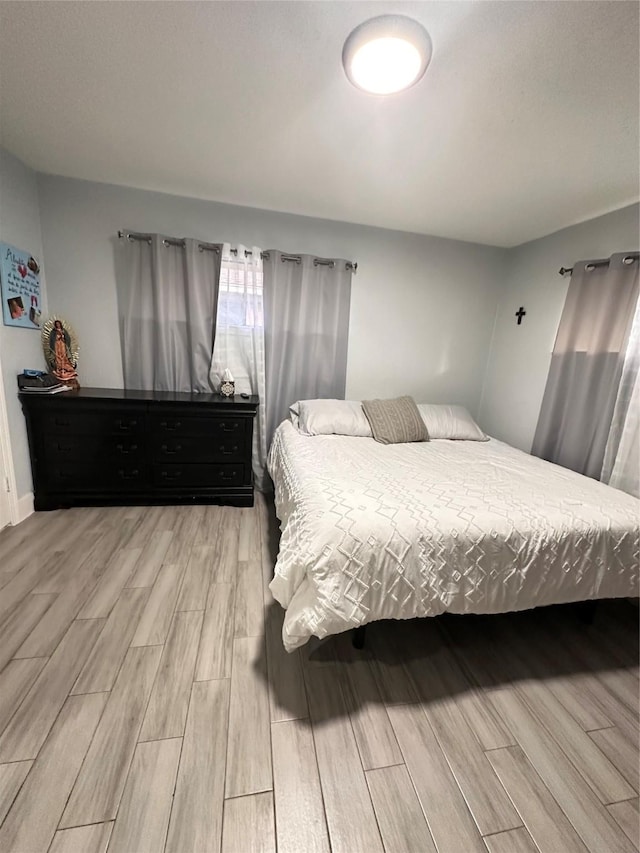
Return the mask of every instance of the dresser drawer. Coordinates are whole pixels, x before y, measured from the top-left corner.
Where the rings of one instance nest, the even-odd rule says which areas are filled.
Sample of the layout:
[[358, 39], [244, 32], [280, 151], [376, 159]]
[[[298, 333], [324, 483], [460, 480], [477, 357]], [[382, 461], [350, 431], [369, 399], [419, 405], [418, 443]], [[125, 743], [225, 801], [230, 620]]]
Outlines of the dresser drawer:
[[205, 438], [209, 440], [236, 438], [241, 438], [251, 431], [252, 423], [250, 418], [234, 416], [224, 417], [169, 415], [153, 413], [149, 417], [149, 429], [155, 436], [166, 437], [181, 437], [185, 436]]
[[92, 491], [96, 490], [117, 492], [140, 489], [148, 484], [148, 471], [147, 466], [133, 463], [124, 462], [120, 464], [81, 464], [69, 462], [62, 462], [58, 463], [48, 460], [45, 476], [48, 488], [52, 491], [62, 491], [70, 489]]
[[181, 436], [182, 437], [154, 435], [151, 440], [153, 462], [179, 463], [185, 462], [224, 463], [238, 461], [246, 461], [248, 449], [246, 436], [242, 434], [238, 435], [215, 435], [207, 437]]
[[118, 435], [143, 434], [145, 429], [144, 417], [143, 413], [122, 410], [116, 411], [84, 411], [65, 406], [65, 409], [45, 413], [43, 420], [44, 432], [57, 435], [84, 435], [101, 434]]
[[153, 464], [153, 477], [154, 485], [169, 488], [204, 488], [245, 485], [247, 481], [247, 467], [243, 464]]
[[115, 464], [120, 460], [136, 463], [145, 459], [144, 442], [140, 437], [103, 435], [83, 435], [47, 434], [44, 438], [44, 445], [45, 457], [55, 464], [80, 460], [96, 460], [109, 459]]

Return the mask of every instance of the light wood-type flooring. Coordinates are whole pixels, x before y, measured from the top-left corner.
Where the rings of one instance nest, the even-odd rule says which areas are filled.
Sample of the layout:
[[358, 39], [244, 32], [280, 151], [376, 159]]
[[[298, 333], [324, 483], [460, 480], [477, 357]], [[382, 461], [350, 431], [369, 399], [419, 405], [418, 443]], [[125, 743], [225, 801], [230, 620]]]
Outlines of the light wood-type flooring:
[[582, 624], [571, 606], [493, 617], [464, 616], [371, 625], [363, 652], [353, 650], [348, 634], [286, 655], [281, 642], [282, 611], [268, 591], [277, 539], [271, 507], [260, 496], [254, 509], [206, 507], [93, 508], [41, 513], [0, 534], [0, 852], [69, 853], [209, 853], [329, 853], [632, 853], [638, 846], [638, 611], [628, 602], [603, 602], [592, 626]]

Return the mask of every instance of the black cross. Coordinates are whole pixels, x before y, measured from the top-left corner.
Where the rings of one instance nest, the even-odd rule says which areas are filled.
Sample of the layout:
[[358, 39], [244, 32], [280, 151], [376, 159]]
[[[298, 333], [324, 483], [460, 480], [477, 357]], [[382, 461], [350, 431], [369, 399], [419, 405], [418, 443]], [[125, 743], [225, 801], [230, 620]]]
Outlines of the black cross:
[[517, 324], [520, 325], [522, 321], [523, 316], [525, 316], [526, 312], [523, 307], [520, 307], [518, 311], [514, 315], [518, 318], [517, 320]]

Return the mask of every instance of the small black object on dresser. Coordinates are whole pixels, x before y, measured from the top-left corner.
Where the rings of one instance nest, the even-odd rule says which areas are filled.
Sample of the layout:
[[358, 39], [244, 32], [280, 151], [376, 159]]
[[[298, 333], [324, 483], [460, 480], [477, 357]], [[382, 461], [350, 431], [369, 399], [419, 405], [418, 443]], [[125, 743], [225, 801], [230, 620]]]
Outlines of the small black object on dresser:
[[224, 398], [218, 395], [89, 388], [82, 388], [51, 395], [20, 394], [28, 431], [36, 511], [75, 506], [213, 503], [247, 506], [253, 506], [252, 446], [253, 422], [259, 402], [257, 396]]

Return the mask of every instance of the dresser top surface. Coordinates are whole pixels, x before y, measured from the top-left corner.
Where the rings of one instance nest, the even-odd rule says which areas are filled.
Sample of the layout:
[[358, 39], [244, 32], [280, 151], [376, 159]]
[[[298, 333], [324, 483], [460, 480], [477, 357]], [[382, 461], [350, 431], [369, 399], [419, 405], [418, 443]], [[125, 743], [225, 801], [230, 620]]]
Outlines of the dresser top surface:
[[64, 400], [110, 400], [122, 402], [147, 402], [215, 405], [217, 409], [226, 407], [254, 409], [259, 405], [259, 397], [254, 395], [244, 398], [239, 395], [228, 397], [213, 393], [201, 393], [135, 390], [105, 388], [81, 387], [68, 391], [51, 394], [21, 392], [19, 395], [22, 400], [46, 399], [59, 401]]

